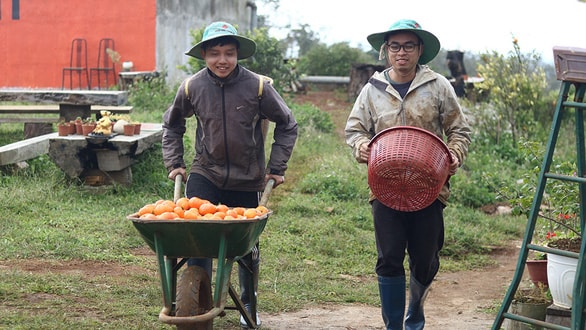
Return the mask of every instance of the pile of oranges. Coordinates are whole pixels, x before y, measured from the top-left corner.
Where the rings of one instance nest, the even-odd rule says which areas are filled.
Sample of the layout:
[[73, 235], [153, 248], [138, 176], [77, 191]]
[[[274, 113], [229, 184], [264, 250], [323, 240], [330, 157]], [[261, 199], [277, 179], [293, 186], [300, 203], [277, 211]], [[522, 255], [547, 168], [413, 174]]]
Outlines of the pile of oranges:
[[196, 197], [189, 198], [183, 197], [176, 201], [168, 200], [159, 200], [154, 203], [147, 204], [140, 208], [136, 215], [139, 219], [156, 220], [235, 220], [260, 218], [270, 211], [264, 206], [259, 206], [255, 208], [235, 207], [231, 207], [221, 204], [214, 204], [207, 200]]

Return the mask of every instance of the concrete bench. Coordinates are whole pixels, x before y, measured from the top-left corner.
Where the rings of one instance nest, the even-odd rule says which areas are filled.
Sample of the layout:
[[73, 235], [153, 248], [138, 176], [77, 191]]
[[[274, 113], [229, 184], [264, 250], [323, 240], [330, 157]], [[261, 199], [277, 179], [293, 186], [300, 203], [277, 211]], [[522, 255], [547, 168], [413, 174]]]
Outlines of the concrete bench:
[[[88, 118], [94, 113], [99, 120], [100, 114], [97, 106], [106, 107], [115, 107], [117, 112], [121, 112], [125, 109], [119, 106], [125, 106], [128, 98], [128, 92], [124, 91], [78, 90], [33, 89], [11, 88], [0, 88], [0, 102], [4, 101], [28, 103], [33, 103], [35, 107], [8, 105], [3, 105], [4, 109], [4, 113], [17, 113], [26, 114], [53, 113], [57, 107], [58, 119], [47, 117], [33, 116], [23, 117], [19, 116], [13, 117], [0, 118], [0, 122], [10, 123], [17, 122], [25, 122], [25, 138], [41, 135], [48, 132], [54, 122], [63, 120], [68, 121], [78, 118]], [[105, 110], [109, 108], [101, 108]]]
[[[55, 123], [59, 121], [60, 117], [53, 116], [49, 117], [44, 117], [34, 116], [32, 115], [60, 114], [60, 109], [59, 105], [44, 105], [40, 104], [30, 105], [4, 105], [0, 105], [0, 123], [16, 123], [20, 122], [29, 123]], [[92, 114], [97, 115], [102, 111], [109, 111], [116, 114], [128, 114], [132, 112], [133, 108], [132, 106], [115, 106], [91, 105], [90, 110]], [[1, 115], [16, 115], [18, 116], [7, 117]]]
[[48, 153], [49, 147], [49, 139], [58, 136], [56, 132], [47, 134], [27, 139], [6, 145], [0, 147], [0, 164], [1, 166], [13, 164], [26, 161]]
[[130, 185], [132, 181], [131, 167], [137, 155], [161, 142], [162, 136], [162, 124], [150, 123], [141, 123], [141, 134], [132, 136], [118, 135], [108, 139], [95, 138], [77, 135], [61, 136], [53, 135], [48, 140], [48, 154], [55, 164], [65, 172], [70, 178], [78, 178], [87, 185], [94, 186], [109, 185], [113, 183], [118, 183], [124, 185]]
[[78, 117], [85, 118], [91, 116], [92, 110], [91, 105], [112, 106], [121, 106], [126, 105], [128, 97], [128, 92], [124, 91], [66, 90], [36, 89], [0, 88], [0, 101], [6, 101], [41, 104], [57, 104], [59, 107], [59, 118], [66, 121], [73, 120]]

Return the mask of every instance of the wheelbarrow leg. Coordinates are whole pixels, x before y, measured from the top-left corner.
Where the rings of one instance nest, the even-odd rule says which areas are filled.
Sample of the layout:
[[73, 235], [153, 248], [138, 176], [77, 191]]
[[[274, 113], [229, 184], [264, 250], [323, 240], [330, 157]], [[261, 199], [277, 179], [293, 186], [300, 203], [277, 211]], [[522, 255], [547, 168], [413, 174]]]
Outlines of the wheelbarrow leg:
[[[251, 314], [246, 309], [244, 304], [240, 298], [238, 294], [231, 284], [230, 284], [229, 288], [229, 292], [230, 296], [234, 302], [236, 309], [240, 312], [241, 316], [241, 327], [242, 325], [242, 320], [244, 320], [246, 324], [247, 327], [253, 329], [257, 328], [255, 325], [257, 320], [252, 318]], [[255, 318], [256, 318], [256, 314], [255, 313]]]
[[155, 248], [158, 260], [159, 270], [161, 280], [161, 284], [163, 293], [164, 307], [172, 311], [172, 305], [175, 298], [176, 272], [174, 274], [174, 267], [176, 263], [176, 259], [169, 259], [164, 256], [162, 246], [161, 240], [159, 238], [159, 234], [156, 232], [154, 236], [155, 240]]

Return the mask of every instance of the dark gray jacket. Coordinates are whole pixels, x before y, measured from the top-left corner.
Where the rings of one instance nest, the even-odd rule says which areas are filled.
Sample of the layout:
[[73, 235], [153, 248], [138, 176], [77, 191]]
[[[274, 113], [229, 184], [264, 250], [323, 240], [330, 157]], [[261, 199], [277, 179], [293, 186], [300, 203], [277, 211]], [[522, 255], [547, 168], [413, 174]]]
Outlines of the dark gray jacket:
[[[189, 172], [203, 175], [221, 189], [244, 191], [261, 191], [264, 187], [264, 177], [267, 170], [273, 174], [284, 175], [297, 137], [297, 123], [291, 111], [277, 91], [267, 82], [263, 82], [262, 95], [259, 99], [259, 75], [238, 65], [233, 74], [226, 79], [219, 80], [206, 68], [183, 81], [172, 104], [163, 115], [163, 131], [162, 146], [164, 163], [169, 171], [179, 166], [185, 167], [183, 136], [186, 130], [186, 118], [196, 115], [197, 120], [196, 139], [195, 146], [196, 154]], [[261, 124], [264, 117], [275, 124], [268, 166], [265, 159], [264, 139]]]

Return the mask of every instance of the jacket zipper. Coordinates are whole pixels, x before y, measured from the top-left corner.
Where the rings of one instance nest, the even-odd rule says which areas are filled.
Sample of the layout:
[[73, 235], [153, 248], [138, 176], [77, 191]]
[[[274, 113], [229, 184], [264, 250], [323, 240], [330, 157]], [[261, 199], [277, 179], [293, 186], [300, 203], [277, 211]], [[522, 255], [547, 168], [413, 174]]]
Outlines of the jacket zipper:
[[222, 187], [226, 186], [228, 182], [228, 178], [230, 177], [230, 161], [228, 148], [227, 135], [226, 113], [225, 104], [225, 95], [224, 84], [220, 84], [222, 97], [222, 103], [221, 101], [222, 106], [223, 126], [224, 143], [225, 153], [226, 164], [225, 165], [226, 171], [226, 175], [223, 182]]

